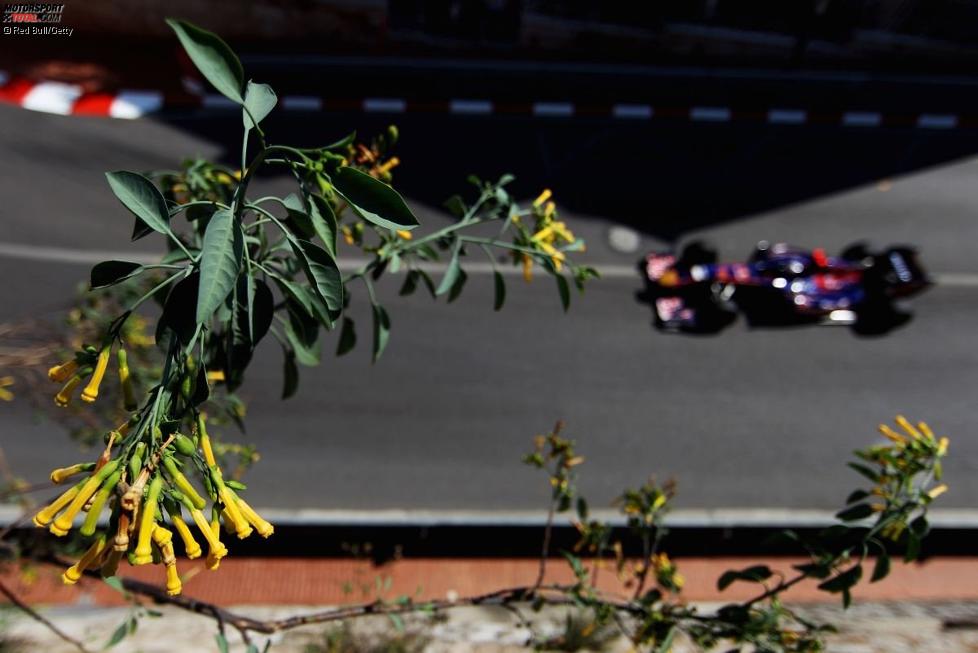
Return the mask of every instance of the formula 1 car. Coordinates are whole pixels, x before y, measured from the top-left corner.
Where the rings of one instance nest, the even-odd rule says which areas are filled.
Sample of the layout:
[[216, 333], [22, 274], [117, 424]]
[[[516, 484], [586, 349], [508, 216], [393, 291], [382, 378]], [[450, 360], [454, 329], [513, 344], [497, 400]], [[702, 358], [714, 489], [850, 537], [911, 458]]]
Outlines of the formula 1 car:
[[689, 244], [679, 253], [649, 253], [639, 266], [647, 282], [646, 297], [652, 304], [656, 324], [661, 330], [709, 333], [716, 332], [729, 325], [740, 312], [752, 326], [814, 323], [850, 325], [865, 333], [883, 333], [906, 321], [910, 315], [895, 309], [894, 300], [920, 292], [931, 284], [912, 247], [894, 246], [874, 254], [862, 242], [849, 246], [837, 257], [828, 256], [823, 249], [806, 250], [779, 243], [760, 242], [745, 263], [718, 263], [716, 252], [698, 241]]

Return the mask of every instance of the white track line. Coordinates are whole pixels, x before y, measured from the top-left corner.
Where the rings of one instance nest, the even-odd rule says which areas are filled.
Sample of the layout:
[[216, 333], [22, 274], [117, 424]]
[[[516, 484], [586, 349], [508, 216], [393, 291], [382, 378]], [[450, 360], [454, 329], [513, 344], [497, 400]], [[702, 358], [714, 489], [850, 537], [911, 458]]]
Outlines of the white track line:
[[[143, 252], [101, 250], [79, 250], [67, 248], [5, 243], [0, 242], [0, 258], [10, 258], [23, 260], [90, 265], [107, 260], [122, 260], [148, 264], [159, 262], [159, 254]], [[978, 287], [978, 274], [968, 273], [944, 273], [932, 275], [932, 279], [940, 286], [963, 287]], [[633, 279], [639, 277], [636, 265], [608, 264], [596, 264], [595, 267], [603, 279], [627, 278]], [[523, 274], [520, 268], [502, 264], [495, 268], [488, 262], [475, 260], [465, 264], [466, 271], [472, 274], [491, 274], [495, 269], [504, 275], [517, 276]], [[367, 259], [339, 258], [337, 262], [340, 269], [344, 271], [352, 271], [358, 269], [368, 262]], [[428, 273], [443, 273], [447, 266], [443, 263], [422, 263], [417, 266]]]

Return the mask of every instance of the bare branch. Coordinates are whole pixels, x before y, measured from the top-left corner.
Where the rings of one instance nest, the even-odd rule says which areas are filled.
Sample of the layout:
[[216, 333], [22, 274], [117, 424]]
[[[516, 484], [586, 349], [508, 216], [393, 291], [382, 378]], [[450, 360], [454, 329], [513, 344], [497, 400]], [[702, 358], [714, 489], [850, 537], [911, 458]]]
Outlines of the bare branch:
[[64, 641], [72, 645], [82, 653], [91, 653], [91, 651], [80, 641], [64, 632], [53, 623], [21, 600], [1, 579], [0, 582], [0, 591], [13, 605], [26, 614], [43, 625]]

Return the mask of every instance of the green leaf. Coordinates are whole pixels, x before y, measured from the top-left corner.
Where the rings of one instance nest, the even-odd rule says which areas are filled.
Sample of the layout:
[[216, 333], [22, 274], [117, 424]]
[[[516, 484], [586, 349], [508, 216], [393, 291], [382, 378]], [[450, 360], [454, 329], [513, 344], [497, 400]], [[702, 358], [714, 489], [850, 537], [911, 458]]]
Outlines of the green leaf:
[[866, 466], [858, 463], [849, 462], [847, 465], [874, 483], [879, 483], [879, 475], [877, 472]]
[[911, 530], [907, 532], [907, 543], [904, 558], [904, 562], [910, 562], [916, 559], [920, 553], [922, 542], [921, 538]]
[[721, 575], [717, 582], [717, 586], [720, 591], [724, 590], [735, 581], [761, 582], [771, 577], [773, 573], [769, 567], [765, 565], [756, 565], [739, 570], [730, 570]]
[[298, 363], [307, 366], [317, 366], [320, 361], [319, 328], [317, 318], [306, 313], [294, 302], [289, 301], [287, 305], [289, 318], [286, 325], [285, 334], [287, 340], [293, 349], [294, 354]]
[[167, 24], [173, 29], [187, 54], [204, 77], [224, 96], [240, 104], [244, 102], [241, 92], [244, 84], [244, 74], [240, 61], [228, 45], [215, 34], [187, 22], [173, 19], [166, 19]]
[[846, 504], [851, 504], [862, 500], [870, 496], [869, 492], [865, 491], [866, 490], [857, 489], [850, 494], [846, 500]]
[[129, 618], [117, 627], [106, 644], [104, 648], [110, 648], [116, 645], [124, 639], [129, 633]]
[[436, 288], [433, 281], [428, 273], [423, 270], [417, 270], [420, 278], [431, 295], [434, 299], [437, 295]]
[[92, 268], [90, 278], [90, 288], [93, 289], [110, 286], [120, 282], [133, 276], [141, 271], [142, 265], [137, 263], [115, 260], [101, 262], [97, 264]]
[[557, 285], [561, 303], [564, 312], [569, 311], [570, 295], [569, 285], [565, 277], [559, 273], [555, 273], [555, 278]]
[[287, 399], [295, 394], [299, 383], [299, 373], [296, 364], [296, 356], [294, 351], [284, 348], [283, 347], [284, 377], [282, 399]]
[[666, 634], [657, 644], [655, 651], [658, 653], [669, 653], [672, 649], [672, 645], [678, 628], [674, 625], [668, 629]]
[[229, 653], [229, 646], [227, 641], [223, 633], [216, 633], [215, 637], [220, 653]]
[[126, 591], [123, 586], [122, 581], [118, 576], [111, 576], [103, 578], [104, 583], [116, 591], [125, 595]]
[[885, 578], [889, 574], [891, 565], [889, 556], [885, 550], [881, 550], [880, 554], [876, 560], [871, 578], [869, 583], [874, 583]]
[[847, 590], [860, 581], [862, 574], [862, 566], [857, 564], [848, 570], [820, 584], [817, 588], [832, 593], [838, 593]]
[[355, 326], [352, 319], [345, 317], [344, 316], [336, 351], [336, 355], [340, 356], [344, 355], [350, 351], [355, 347], [356, 341]]
[[157, 335], [157, 344], [162, 344], [162, 339], [158, 336], [166, 329], [170, 329], [182, 343], [187, 344], [195, 333], [197, 324], [194, 319], [195, 311], [198, 301], [199, 274], [195, 273], [176, 284], [167, 297], [158, 324]]
[[450, 291], [454, 288], [455, 284], [461, 273], [459, 258], [462, 243], [458, 243], [454, 249], [450, 261], [443, 277], [435, 293], [438, 297]]
[[234, 287], [241, 264], [244, 250], [243, 235], [230, 210], [220, 209], [214, 213], [205, 231], [200, 262], [200, 283], [196, 311], [196, 320], [199, 325], [205, 323], [225, 300]]
[[408, 296], [414, 293], [417, 287], [418, 280], [420, 275], [417, 270], [409, 270], [406, 275], [405, 280], [399, 291], [399, 296]]
[[342, 276], [333, 257], [326, 250], [307, 240], [295, 239], [290, 239], [290, 244], [295, 254], [300, 261], [315, 294], [326, 306], [334, 319], [343, 310], [343, 287]]
[[587, 521], [589, 512], [587, 501], [582, 497], [578, 497], [576, 504], [576, 509], [578, 516], [582, 521]]
[[506, 288], [505, 281], [502, 274], [498, 271], [494, 271], [494, 310], [497, 311], [501, 310], [505, 302], [506, 294]]
[[460, 219], [465, 215], [468, 209], [463, 199], [458, 195], [454, 195], [443, 203], [444, 208], [450, 212], [455, 218]]
[[857, 504], [841, 511], [836, 514], [837, 518], [843, 521], [858, 521], [870, 517], [874, 512], [874, 511], [870, 504]]
[[793, 565], [793, 568], [810, 577], [818, 579], [827, 579], [831, 574], [831, 569], [826, 565], [822, 563], [807, 563], [803, 564]]
[[344, 166], [339, 168], [331, 177], [334, 188], [360, 217], [380, 227], [391, 229], [412, 229], [420, 224], [399, 194], [388, 185], [354, 168]]
[[271, 325], [274, 312], [274, 298], [272, 292], [264, 281], [246, 274], [239, 275], [235, 316], [235, 330], [244, 337], [243, 343], [253, 347], [259, 343], [267, 333]]
[[190, 404], [195, 407], [200, 405], [207, 401], [210, 395], [210, 390], [205, 367], [202, 363], [197, 369], [196, 381], [195, 381], [193, 394], [190, 400]]
[[924, 515], [920, 515], [910, 522], [910, 527], [913, 533], [923, 538], [929, 531], [930, 527], [928, 521]]
[[294, 234], [300, 238], [311, 241], [315, 237], [319, 237], [331, 255], [336, 256], [336, 245], [338, 228], [336, 219], [329, 201], [318, 195], [312, 193], [303, 195], [306, 199], [306, 204], [292, 193], [282, 200], [288, 214], [286, 222]]
[[153, 231], [167, 235], [171, 234], [169, 223], [169, 213], [165, 199], [154, 184], [147, 178], [137, 173], [125, 171], [106, 172], [106, 177], [112, 191], [120, 201], [137, 219], [131, 240], [136, 240]]
[[461, 294], [468, 277], [467, 273], [463, 270], [459, 269], [457, 277], [451, 287], [448, 297], [447, 302], [450, 303], [454, 302]]
[[336, 256], [338, 227], [336, 218], [331, 205], [328, 200], [317, 194], [309, 194], [309, 215], [314, 233], [322, 240], [327, 251], [334, 257]]
[[387, 345], [389, 339], [390, 325], [389, 317], [384, 308], [379, 305], [373, 304], [374, 325], [373, 336], [373, 362], [376, 363], [383, 353]]
[[253, 128], [252, 117], [258, 124], [270, 113], [277, 103], [277, 97], [273, 89], [268, 85], [248, 81], [244, 99], [244, 107], [248, 111], [242, 110], [243, 122], [246, 130]]

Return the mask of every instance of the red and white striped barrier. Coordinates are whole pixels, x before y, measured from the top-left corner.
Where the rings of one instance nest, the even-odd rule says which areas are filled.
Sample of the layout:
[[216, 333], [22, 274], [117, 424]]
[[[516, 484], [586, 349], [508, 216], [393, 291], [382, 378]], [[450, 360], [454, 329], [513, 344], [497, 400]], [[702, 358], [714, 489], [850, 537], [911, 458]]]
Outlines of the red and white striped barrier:
[[[910, 127], [925, 129], [952, 129], [978, 126], [978, 117], [967, 117], [952, 113], [888, 113], [869, 111], [812, 111], [796, 108], [741, 109], [724, 106], [670, 106], [639, 103], [594, 104], [567, 102], [498, 102], [480, 99], [456, 99], [436, 101], [418, 101], [402, 98], [336, 99], [313, 95], [286, 95], [280, 98], [280, 107], [287, 112], [358, 112], [383, 114], [434, 113], [466, 116], [521, 115], [545, 119], [564, 119], [578, 117], [636, 121], [667, 119], [707, 123], [751, 122], [775, 125], [795, 125], [818, 124], [857, 128]], [[37, 82], [10, 76], [0, 70], [0, 102], [15, 104], [27, 109], [64, 115], [88, 115], [132, 119], [167, 109], [233, 110], [237, 105], [220, 95], [195, 94], [167, 97], [158, 90], [121, 90], [114, 93], [85, 93], [80, 85], [46, 81]]]

